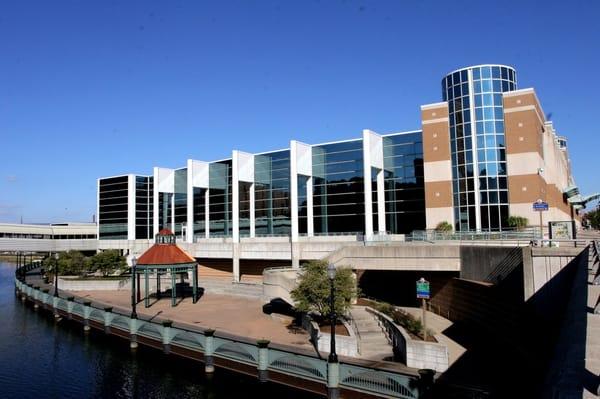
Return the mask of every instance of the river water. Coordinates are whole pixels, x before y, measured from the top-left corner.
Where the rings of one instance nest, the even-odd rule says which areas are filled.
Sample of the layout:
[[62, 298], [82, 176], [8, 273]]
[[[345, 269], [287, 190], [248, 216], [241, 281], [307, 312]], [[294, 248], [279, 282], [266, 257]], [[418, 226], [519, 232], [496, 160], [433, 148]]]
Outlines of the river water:
[[14, 296], [14, 265], [0, 262], [0, 398], [192, 398], [199, 399], [258, 398], [262, 399], [315, 398], [315, 396], [270, 383], [261, 383], [256, 379], [217, 369], [213, 377], [205, 378], [202, 363], [164, 355], [159, 351], [140, 347], [136, 352], [131, 352], [127, 341], [112, 337], [106, 337], [102, 333], [93, 331], [88, 335], [83, 334], [81, 325], [64, 321], [55, 324], [52, 314], [41, 311], [35, 312], [31, 305], [25, 305]]

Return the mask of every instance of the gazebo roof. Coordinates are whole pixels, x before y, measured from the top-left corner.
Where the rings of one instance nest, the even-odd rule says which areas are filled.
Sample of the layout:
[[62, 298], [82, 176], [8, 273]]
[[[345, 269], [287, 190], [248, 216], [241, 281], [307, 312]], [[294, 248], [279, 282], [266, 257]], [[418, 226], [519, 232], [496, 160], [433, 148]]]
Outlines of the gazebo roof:
[[157, 266], [162, 265], [166, 266], [171, 265], [196, 264], [196, 260], [176, 245], [175, 235], [169, 229], [162, 229], [156, 236], [155, 244], [142, 254], [137, 261], [137, 266]]

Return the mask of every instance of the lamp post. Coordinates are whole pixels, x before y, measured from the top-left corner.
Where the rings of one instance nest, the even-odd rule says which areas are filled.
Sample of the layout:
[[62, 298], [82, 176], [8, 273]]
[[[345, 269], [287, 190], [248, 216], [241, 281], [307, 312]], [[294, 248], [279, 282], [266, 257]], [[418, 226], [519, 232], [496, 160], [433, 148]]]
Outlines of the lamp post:
[[137, 319], [136, 306], [136, 272], [137, 258], [134, 256], [131, 260], [132, 268], [131, 285], [132, 289], [131, 294], [131, 303], [132, 309], [131, 318], [133, 319]]
[[58, 290], [58, 276], [59, 272], [58, 263], [59, 254], [57, 253], [54, 254], [55, 264], [55, 284], [54, 297], [59, 297]]
[[330, 313], [331, 333], [330, 352], [328, 361], [331, 363], [337, 363], [338, 361], [336, 352], [335, 335], [335, 328], [337, 316], [335, 312], [335, 291], [334, 282], [336, 271], [335, 267], [331, 262], [328, 266], [327, 271], [328, 277], [330, 281]]
[[335, 266], [332, 264], [328, 264], [327, 271], [327, 275], [330, 282], [330, 318], [331, 328], [330, 335], [331, 339], [330, 344], [330, 351], [328, 359], [328, 375], [327, 379], [328, 395], [328, 399], [335, 399], [339, 398], [339, 367], [338, 358], [336, 353], [335, 334], [335, 327], [337, 316], [335, 310], [335, 288], [334, 283], [336, 272]]

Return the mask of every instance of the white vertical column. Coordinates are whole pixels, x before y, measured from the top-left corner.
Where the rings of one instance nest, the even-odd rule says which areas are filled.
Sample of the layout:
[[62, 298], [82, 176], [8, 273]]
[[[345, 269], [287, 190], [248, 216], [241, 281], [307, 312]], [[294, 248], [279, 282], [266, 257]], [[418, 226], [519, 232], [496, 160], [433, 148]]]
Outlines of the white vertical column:
[[193, 243], [194, 235], [194, 219], [193, 215], [194, 205], [194, 184], [193, 186], [194, 178], [194, 171], [193, 164], [192, 160], [187, 160], [187, 188], [186, 186], [187, 197], [186, 226], [186, 242]]
[[377, 173], [377, 201], [378, 209], [378, 227], [379, 233], [386, 233], [386, 223], [385, 196], [384, 173], [382, 169], [379, 169]]
[[298, 211], [298, 193], [297, 148], [297, 141], [293, 140], [290, 143], [290, 202], [291, 224], [291, 239], [293, 242], [298, 241], [299, 234]]
[[310, 237], [314, 236], [314, 229], [313, 208], [313, 176], [308, 177], [306, 186], [307, 208], [307, 235]]
[[128, 211], [127, 213], [128, 227], [127, 240], [135, 240], [136, 226], [136, 184], [135, 175], [130, 174], [128, 177]]
[[102, 179], [97, 179], [97, 194], [96, 215], [96, 235], [97, 239], [100, 239], [100, 180]]
[[210, 208], [210, 190], [208, 187], [205, 192], [205, 238], [209, 238], [210, 236], [210, 216], [209, 212]]
[[175, 193], [170, 193], [169, 198], [169, 199], [171, 206], [171, 210], [170, 221], [171, 219], [170, 225], [170, 229], [174, 234], [175, 232], [175, 206], [174, 199]]
[[239, 164], [239, 151], [235, 150], [232, 153], [232, 234], [233, 242], [235, 243], [239, 242], [239, 170], [238, 172]]
[[232, 266], [233, 282], [240, 282], [240, 259], [239, 236], [239, 170], [238, 172], [239, 164], [239, 152], [235, 150], [232, 153]]
[[159, 172], [159, 168], [154, 166], [153, 171], [153, 233], [152, 238], [153, 240], [159, 230]]
[[364, 188], [365, 210], [365, 233], [367, 240], [373, 237], [373, 214], [372, 191], [372, 168], [376, 168], [379, 171], [377, 177], [378, 225], [378, 231], [385, 231], [385, 209], [383, 171], [383, 138], [374, 132], [369, 130], [363, 130], [363, 147], [364, 169]]
[[250, 219], [250, 237], [255, 237], [255, 183], [252, 183], [250, 188], [249, 199], [250, 205], [249, 203]]
[[371, 145], [371, 131], [367, 130], [363, 130], [363, 146], [364, 190], [364, 202], [365, 224], [365, 238], [369, 241], [373, 235], [373, 224], [372, 203], [371, 160], [371, 153], [370, 149]]

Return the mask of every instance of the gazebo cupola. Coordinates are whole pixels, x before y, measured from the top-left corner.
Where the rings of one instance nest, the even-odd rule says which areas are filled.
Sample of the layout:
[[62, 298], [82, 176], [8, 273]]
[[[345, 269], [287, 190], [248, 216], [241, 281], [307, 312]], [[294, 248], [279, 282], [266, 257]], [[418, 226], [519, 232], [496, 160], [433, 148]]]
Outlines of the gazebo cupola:
[[[172, 231], [163, 228], [155, 237], [155, 244], [142, 254], [134, 266], [133, 271], [137, 278], [133, 280], [132, 289], [134, 294], [137, 294], [138, 301], [140, 301], [140, 275], [144, 274], [145, 284], [145, 307], [149, 307], [149, 279], [151, 275], [155, 275], [156, 279], [156, 297], [160, 299], [160, 276], [164, 274], [170, 273], [171, 279], [171, 290], [172, 306], [176, 305], [176, 274], [182, 275], [192, 271], [193, 304], [197, 302], [198, 296], [198, 279], [197, 275], [198, 267], [196, 260], [176, 245], [176, 238]], [[136, 279], [137, 281], [137, 292], [136, 289]]]

